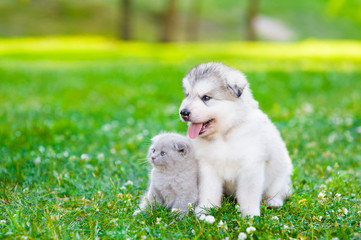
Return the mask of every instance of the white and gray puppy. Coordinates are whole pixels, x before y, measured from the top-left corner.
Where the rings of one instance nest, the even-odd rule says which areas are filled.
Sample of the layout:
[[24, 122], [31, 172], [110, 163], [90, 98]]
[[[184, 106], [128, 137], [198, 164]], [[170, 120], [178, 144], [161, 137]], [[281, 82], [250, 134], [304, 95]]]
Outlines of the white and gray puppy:
[[200, 212], [205, 208], [216, 206], [221, 206], [222, 193], [235, 196], [240, 206], [243, 215], [260, 215], [260, 206], [262, 199], [266, 199], [266, 204], [272, 207], [282, 207], [285, 198], [291, 194], [291, 185], [292, 163], [284, 142], [281, 137], [279, 132], [269, 118], [258, 108], [258, 102], [254, 100], [246, 78], [240, 71], [220, 63], [203, 63], [191, 69], [183, 79], [183, 85], [185, 97], [180, 108], [181, 119], [189, 123], [188, 133], [193, 142], [196, 157], [199, 161], [200, 180], [199, 191], [199, 205], [195, 212]]
[[174, 209], [178, 209], [184, 212], [188, 212], [188, 204], [194, 204], [198, 199], [198, 164], [194, 156], [194, 152], [190, 141], [187, 137], [174, 133], [163, 133], [152, 138], [152, 144], [149, 149], [148, 158], [153, 166], [150, 175], [150, 183], [148, 192], [140, 204], [140, 209], [142, 210], [146, 208], [148, 203], [152, 206], [155, 204], [155, 200], [158, 204]]

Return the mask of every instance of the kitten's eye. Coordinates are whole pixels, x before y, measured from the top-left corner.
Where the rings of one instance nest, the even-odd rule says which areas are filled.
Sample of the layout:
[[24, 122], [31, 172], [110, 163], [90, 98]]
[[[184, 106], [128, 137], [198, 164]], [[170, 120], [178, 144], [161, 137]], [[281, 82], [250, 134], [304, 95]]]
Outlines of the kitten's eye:
[[156, 152], [155, 151], [154, 147], [152, 150], [151, 148], [152, 153]]
[[203, 99], [201, 100], [205, 102], [210, 100], [212, 98], [210, 96], [206, 95], [205, 95], [200, 99]]
[[159, 154], [161, 154], [161, 156], [165, 156], [167, 154], [163, 151]]

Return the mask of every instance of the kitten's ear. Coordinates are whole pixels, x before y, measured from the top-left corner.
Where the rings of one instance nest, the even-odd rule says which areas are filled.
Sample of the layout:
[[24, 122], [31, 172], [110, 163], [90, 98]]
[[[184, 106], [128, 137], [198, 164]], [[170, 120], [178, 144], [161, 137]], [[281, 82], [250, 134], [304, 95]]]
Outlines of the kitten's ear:
[[153, 143], [158, 141], [160, 137], [160, 135], [157, 135], [151, 138], [151, 142]]
[[187, 150], [188, 148], [187, 144], [180, 142], [178, 142], [174, 144], [174, 149], [183, 155], [186, 155], [187, 154]]

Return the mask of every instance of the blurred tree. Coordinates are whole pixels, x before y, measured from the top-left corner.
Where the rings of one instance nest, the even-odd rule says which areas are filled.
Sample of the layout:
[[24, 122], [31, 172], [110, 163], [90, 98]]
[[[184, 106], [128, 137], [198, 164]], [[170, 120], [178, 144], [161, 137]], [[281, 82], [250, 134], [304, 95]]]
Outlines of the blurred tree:
[[246, 39], [249, 41], [256, 41], [257, 39], [255, 27], [254, 23], [259, 11], [259, 0], [248, 0], [248, 6], [246, 16]]
[[199, 39], [200, 23], [200, 19], [202, 4], [202, 0], [191, 0], [189, 11], [187, 19], [186, 30], [186, 40], [189, 41], [196, 41]]
[[163, 42], [167, 42], [171, 41], [175, 39], [175, 34], [177, 19], [177, 0], [168, 0], [168, 2], [166, 10], [164, 15], [163, 26], [163, 30], [161, 34], [161, 39], [159, 39]]
[[121, 18], [121, 39], [126, 40], [130, 40], [131, 38], [131, 0], [121, 0], [121, 9], [122, 13]]

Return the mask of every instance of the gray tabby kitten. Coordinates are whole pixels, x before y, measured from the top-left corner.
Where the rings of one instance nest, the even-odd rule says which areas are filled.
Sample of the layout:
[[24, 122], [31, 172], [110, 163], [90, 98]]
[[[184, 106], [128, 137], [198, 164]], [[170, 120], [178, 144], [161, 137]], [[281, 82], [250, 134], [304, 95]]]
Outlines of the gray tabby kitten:
[[148, 158], [153, 167], [150, 174], [150, 184], [148, 192], [140, 204], [139, 208], [142, 210], [146, 208], [148, 203], [152, 206], [155, 205], [155, 200], [159, 204], [174, 209], [178, 209], [184, 212], [188, 212], [188, 203], [194, 204], [198, 199], [198, 164], [194, 156], [194, 154], [190, 140], [186, 137], [175, 133], [163, 133], [152, 138], [152, 144], [149, 149]]

